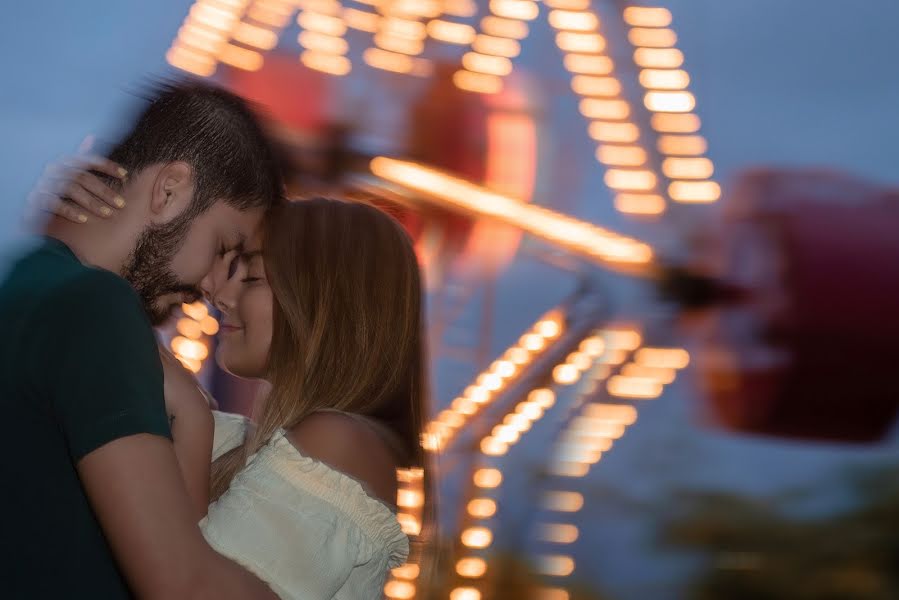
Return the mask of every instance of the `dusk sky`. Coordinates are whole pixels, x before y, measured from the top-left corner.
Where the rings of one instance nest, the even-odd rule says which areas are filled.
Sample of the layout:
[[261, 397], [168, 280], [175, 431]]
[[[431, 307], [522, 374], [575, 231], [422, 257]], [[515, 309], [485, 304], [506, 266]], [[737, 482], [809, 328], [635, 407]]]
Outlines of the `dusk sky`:
[[[728, 182], [743, 168], [759, 165], [828, 167], [847, 171], [876, 182], [899, 186], [899, 157], [895, 147], [899, 132], [899, 3], [894, 0], [669, 0], [655, 3], [670, 8], [692, 80], [691, 88], [726, 199]], [[87, 134], [112, 130], [131, 89], [149, 75], [170, 73], [163, 56], [192, 2], [185, 0], [164, 2], [47, 0], [6, 3], [0, 51], [4, 81], [0, 89], [1, 160], [5, 195], [0, 208], [0, 249], [19, 233], [24, 199], [46, 163], [74, 151]], [[593, 484], [616, 486], [625, 494], [649, 498], [670, 485], [722, 486], [751, 493], [767, 494], [791, 482], [810, 480], [848, 460], [871, 461], [894, 451], [889, 448], [849, 450], [770, 443], [762, 440], [739, 439], [696, 426], [687, 380], [672, 390], [670, 401], [654, 403], [606, 462]], [[598, 207], [595, 194], [602, 185], [602, 170], [592, 156], [592, 146], [577, 110], [565, 111], [565, 97], [551, 104], [549, 143], [576, 154], [579, 178], [569, 184], [579, 194], [565, 202], [566, 210], [591, 220], [621, 219]], [[499, 312], [494, 349], [503, 349], [531, 317], [547, 309], [563, 295], [555, 290], [531, 289], [539, 267], [517, 261], [501, 278], [498, 302], [512, 307]], [[622, 524], [620, 516], [596, 506], [591, 516], [605, 541], [616, 540], [620, 547], [597, 549], [604, 561], [597, 575], [627, 597], [642, 576], [633, 569], [642, 536], [639, 523]], [[521, 61], [538, 79], [560, 77], [550, 70], [556, 52], [545, 25], [535, 28]], [[667, 482], [650, 481], [635, 474], [653, 465], [671, 472]], [[538, 275], [567, 290], [575, 281], [541, 270]], [[521, 296], [532, 302], [527, 306], [514, 306]], [[760, 463], [775, 464], [770, 470], [756, 468]]]

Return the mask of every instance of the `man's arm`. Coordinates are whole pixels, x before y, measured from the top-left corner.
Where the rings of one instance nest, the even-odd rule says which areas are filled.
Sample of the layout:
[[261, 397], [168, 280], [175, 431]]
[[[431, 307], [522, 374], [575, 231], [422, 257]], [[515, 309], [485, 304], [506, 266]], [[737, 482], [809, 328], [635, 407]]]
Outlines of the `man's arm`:
[[133, 592], [138, 598], [157, 599], [278, 599], [268, 586], [241, 567], [214, 552], [201, 536], [170, 440], [150, 434], [139, 434], [117, 439], [89, 453], [78, 462], [77, 468], [86, 492], [121, 569]]

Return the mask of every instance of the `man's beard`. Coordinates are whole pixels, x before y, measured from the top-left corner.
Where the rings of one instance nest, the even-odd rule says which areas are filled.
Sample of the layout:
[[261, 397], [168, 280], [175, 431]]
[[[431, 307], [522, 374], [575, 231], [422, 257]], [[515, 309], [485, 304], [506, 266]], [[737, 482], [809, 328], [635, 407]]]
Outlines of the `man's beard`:
[[183, 294], [183, 302], [190, 303], [202, 297], [196, 285], [186, 284], [180, 281], [172, 271], [172, 262], [175, 255], [182, 246], [193, 219], [193, 215], [182, 214], [170, 223], [157, 226], [148, 226], [141, 234], [123, 269], [123, 276], [135, 289], [141, 298], [145, 310], [153, 326], [161, 325], [169, 318], [170, 306], [159, 306], [157, 302], [163, 295], [176, 293]]

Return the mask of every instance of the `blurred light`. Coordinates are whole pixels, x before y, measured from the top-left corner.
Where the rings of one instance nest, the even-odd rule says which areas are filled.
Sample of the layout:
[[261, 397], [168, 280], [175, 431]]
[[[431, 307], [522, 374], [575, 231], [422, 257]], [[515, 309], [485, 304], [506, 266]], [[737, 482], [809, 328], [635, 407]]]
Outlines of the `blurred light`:
[[520, 40], [526, 38], [529, 32], [528, 24], [518, 20], [509, 19], [493, 16], [486, 16], [481, 21], [481, 29], [484, 34], [498, 37], [502, 37]]
[[300, 59], [303, 64], [312, 69], [334, 75], [345, 75], [351, 71], [351, 63], [346, 57], [338, 55], [321, 53], [308, 50], [301, 54]]
[[639, 332], [633, 329], [606, 329], [603, 333], [607, 348], [630, 350], [634, 350], [639, 347], [642, 342], [642, 337]]
[[214, 74], [216, 67], [216, 61], [207, 55], [189, 50], [188, 48], [175, 46], [166, 52], [166, 61], [172, 66], [186, 72], [202, 77], [208, 77]]
[[184, 336], [191, 339], [199, 339], [203, 333], [201, 326], [201, 324], [194, 320], [189, 318], [180, 318], [177, 323], [176, 328], [179, 333]]
[[347, 28], [345, 23], [341, 18], [313, 12], [304, 11], [300, 13], [297, 20], [298, 24], [304, 29], [334, 36], [341, 36], [345, 34]]
[[623, 100], [613, 100], [590, 98], [585, 98], [580, 101], [579, 106], [579, 110], [585, 117], [595, 119], [620, 120], [626, 119], [630, 114], [630, 108], [627, 102]]
[[689, 354], [686, 350], [678, 348], [643, 348], [635, 354], [635, 362], [640, 365], [648, 367], [671, 369], [682, 369], [689, 365], [690, 358]]
[[526, 401], [518, 404], [516, 407], [516, 413], [526, 417], [533, 422], [542, 417], [544, 411], [542, 407], [534, 402]]
[[623, 14], [625, 22], [632, 26], [645, 27], [665, 27], [671, 24], [671, 12], [664, 8], [648, 7], [626, 7]]
[[581, 11], [590, 9], [591, 4], [591, 0], [544, 0], [544, 2], [549, 8], [565, 10], [570, 10]]
[[467, 547], [480, 549], [488, 547], [492, 543], [493, 537], [491, 530], [485, 527], [476, 526], [478, 527], [471, 527], [463, 531], [460, 537], [462, 544]]
[[397, 515], [397, 519], [401, 526], [403, 532], [408, 535], [417, 536], [421, 531], [421, 522], [415, 517], [407, 513], [399, 512]]
[[481, 441], [480, 448], [482, 453], [488, 456], [501, 456], [507, 453], [509, 449], [509, 444], [491, 436], [488, 436]]
[[415, 40], [397, 36], [381, 32], [374, 36], [374, 43], [381, 48], [392, 52], [410, 55], [418, 55], [424, 50], [424, 40]]
[[500, 377], [504, 378], [508, 378], [515, 374], [517, 370], [513, 362], [505, 360], [496, 360], [491, 366], [491, 371]]
[[433, 20], [428, 23], [427, 28], [428, 33], [431, 38], [448, 43], [463, 45], [470, 44], [475, 38], [476, 30], [470, 25], [442, 20]]
[[621, 86], [619, 81], [613, 77], [594, 77], [582, 75], [577, 75], [572, 78], [571, 85], [573, 91], [579, 95], [592, 96], [617, 96], [621, 91]]
[[370, 33], [374, 33], [378, 31], [381, 17], [377, 14], [351, 8], [345, 8], [343, 12], [343, 20], [349, 28]]
[[544, 523], [540, 525], [538, 532], [538, 539], [549, 543], [568, 544], [575, 542], [579, 536], [578, 528], [574, 525], [566, 524], [556, 524]]
[[595, 140], [605, 142], [613, 142], [630, 143], [639, 140], [639, 129], [632, 123], [613, 123], [601, 121], [593, 121], [588, 128], [588, 135]]
[[678, 90], [686, 88], [689, 84], [690, 78], [686, 71], [679, 69], [642, 69], [639, 75], [639, 80], [641, 85], [647, 88], [654, 89], [661, 89]]
[[593, 403], [587, 405], [583, 414], [590, 418], [595, 418], [607, 420], [619, 423], [625, 425], [631, 425], [636, 422], [638, 416], [637, 411], [633, 406], [622, 404]]
[[477, 384], [490, 391], [496, 391], [503, 387], [503, 383], [502, 379], [499, 375], [491, 373], [484, 373], [478, 377]]
[[524, 364], [530, 361], [530, 353], [526, 349], [518, 347], [513, 347], [507, 351], [506, 355], [511, 362], [518, 365]]
[[466, 587], [460, 587], [452, 590], [449, 596], [450, 600], [481, 600], [481, 593], [476, 588]]
[[196, 302], [192, 304], [187, 304], [185, 303], [181, 305], [182, 312], [191, 318], [197, 321], [201, 321], [209, 315], [207, 306], [202, 302]]
[[639, 28], [633, 28], [628, 33], [628, 38], [631, 43], [636, 46], [653, 47], [670, 47], [675, 45], [677, 41], [677, 35], [673, 30], [669, 29]]
[[502, 474], [498, 469], [488, 468], [484, 468], [476, 471], [473, 476], [473, 482], [475, 486], [483, 488], [496, 488], [502, 483]]
[[666, 207], [664, 198], [657, 194], [645, 194], [623, 193], [615, 195], [614, 202], [616, 209], [620, 212], [633, 215], [659, 215], [665, 212]]
[[487, 565], [483, 559], [474, 557], [460, 559], [456, 564], [456, 571], [460, 576], [468, 578], [477, 578], [481, 577], [486, 573]]
[[712, 176], [714, 172], [714, 167], [712, 161], [706, 158], [687, 158], [679, 157], [677, 158], [666, 158], [662, 163], [662, 170], [667, 177], [673, 179], [679, 178], [694, 179], [706, 179]]
[[406, 581], [389, 581], [384, 588], [384, 592], [385, 596], [391, 599], [404, 600], [408, 600], [414, 598], [416, 590], [414, 584]]
[[389, 9], [392, 13], [416, 17], [430, 18], [434, 18], [440, 15], [442, 11], [441, 2], [437, 0], [394, 0]]
[[668, 190], [670, 197], [675, 201], [687, 203], [694, 203], [714, 202], [719, 198], [721, 192], [720, 187], [716, 182], [710, 181], [675, 181], [669, 185]]
[[603, 144], [599, 146], [596, 153], [596, 157], [598, 161], [606, 165], [613, 166], [642, 166], [647, 161], [647, 152], [638, 146], [619, 146]]
[[566, 362], [575, 366], [582, 371], [589, 369], [593, 362], [590, 356], [581, 352], [577, 351], [568, 355]]
[[278, 35], [273, 31], [249, 23], [241, 22], [236, 28], [232, 35], [233, 39], [243, 44], [263, 50], [271, 50], [278, 44]]
[[699, 155], [704, 154], [707, 150], [707, 143], [704, 137], [700, 135], [661, 135], [658, 139], [657, 146], [659, 151], [664, 154], [683, 155]]
[[398, 579], [413, 580], [417, 578], [420, 574], [420, 568], [418, 564], [407, 563], [391, 570], [391, 574]]
[[547, 576], [564, 577], [568, 576], [574, 571], [575, 565], [573, 558], [563, 555], [546, 555], [540, 557], [538, 563], [538, 569], [540, 573]]
[[457, 398], [452, 402], [451, 408], [461, 414], [466, 415], [474, 415], [477, 411], [477, 406], [472, 400], [465, 398]]
[[583, 507], [584, 499], [582, 495], [576, 492], [566, 491], [552, 491], [545, 493], [541, 504], [546, 510], [558, 512], [577, 512]]
[[381, 21], [381, 31], [387, 34], [418, 41], [420, 41], [427, 37], [427, 30], [426, 25], [418, 21], [393, 17], [385, 18]]
[[319, 33], [314, 31], [302, 31], [298, 37], [298, 42], [307, 50], [329, 54], [335, 54], [339, 55], [346, 54], [349, 48], [347, 41], [343, 38]]
[[562, 385], [569, 385], [575, 383], [578, 379], [580, 374], [577, 368], [574, 365], [565, 364], [554, 367], [552, 375], [555, 382]]
[[521, 48], [519, 42], [514, 39], [478, 34], [474, 40], [472, 47], [476, 52], [495, 56], [511, 58], [519, 55]]
[[452, 16], [463, 17], [473, 17], [477, 12], [477, 6], [474, 0], [444, 0], [443, 7], [444, 14]]
[[292, 12], [292, 8], [289, 10], [279, 10], [274, 6], [261, 4], [257, 2], [248, 11], [247, 16], [254, 21], [267, 25], [271, 27], [282, 28], [289, 22]]
[[525, 20], [532, 20], [538, 16], [539, 12], [537, 4], [529, 0], [490, 0], [489, 6], [492, 13], [500, 17], [512, 19]]
[[513, 414], [509, 414], [504, 418], [503, 423], [513, 429], [521, 433], [528, 431], [532, 425], [532, 421], [526, 415], [517, 413]]
[[195, 3], [189, 13], [190, 17], [211, 27], [223, 30], [230, 30], [233, 25], [237, 20], [237, 11], [217, 7], [206, 3]]
[[496, 504], [494, 500], [487, 498], [477, 498], [470, 501], [467, 506], [468, 514], [473, 517], [483, 519], [488, 518], [494, 515], [496, 511]]
[[621, 375], [628, 377], [637, 377], [654, 379], [664, 385], [672, 383], [676, 377], [676, 371], [671, 368], [649, 367], [633, 363], [625, 364], [621, 371]]
[[542, 320], [536, 325], [537, 333], [545, 338], [556, 338], [561, 332], [561, 327], [555, 320]]
[[544, 410], [550, 408], [555, 402], [555, 395], [550, 389], [544, 388], [540, 388], [534, 390], [529, 393], [528, 398], [529, 401], [534, 403], [544, 409]]
[[201, 370], [202, 366], [202, 362], [198, 360], [190, 359], [179, 356], [176, 356], [181, 363], [183, 365], [193, 373], [197, 373]]
[[328, 15], [336, 15], [340, 12], [341, 4], [338, 0], [294, 0], [294, 2], [301, 9]]
[[680, 50], [672, 48], [637, 48], [634, 53], [634, 60], [639, 66], [644, 67], [661, 69], [664, 68], [676, 68], [682, 66], [684, 58], [683, 54]]
[[470, 71], [499, 76], [504, 76], [509, 74], [512, 70], [512, 64], [510, 60], [503, 57], [486, 55], [475, 52], [468, 52], [463, 56], [462, 61], [463, 66]]
[[490, 396], [489, 391], [481, 386], [475, 385], [477, 386], [470, 386], [465, 390], [464, 395], [472, 400], [472, 401], [480, 404], [486, 402]]
[[573, 477], [584, 477], [589, 471], [590, 465], [584, 462], [555, 462], [550, 469], [551, 473], [558, 476]]
[[599, 25], [599, 21], [595, 14], [585, 11], [552, 10], [549, 14], [549, 22], [551, 26], [558, 29], [574, 31], [591, 31], [596, 29]]
[[693, 133], [699, 130], [701, 123], [699, 117], [693, 114], [654, 114], [651, 119], [651, 124], [654, 130], [666, 133]]
[[690, 112], [695, 106], [695, 98], [690, 92], [684, 91], [670, 91], [664, 92], [653, 91], [646, 93], [644, 99], [644, 104], [650, 110], [660, 112], [666, 112], [683, 113]]
[[500, 218], [507, 223], [572, 250], [612, 264], [624, 263], [645, 264], [652, 260], [652, 249], [644, 243], [555, 212], [545, 208], [523, 203], [514, 199], [491, 192], [465, 181], [416, 164], [378, 156], [371, 161], [371, 169], [375, 175], [412, 189], [422, 191], [475, 215], [487, 217]]
[[453, 79], [454, 84], [460, 89], [477, 93], [488, 94], [494, 94], [499, 93], [502, 89], [502, 79], [497, 76], [463, 70], [459, 70], [454, 74]]
[[246, 49], [232, 44], [225, 44], [221, 49], [218, 56], [220, 61], [240, 69], [251, 71], [259, 70], [262, 66], [264, 61], [262, 54], [253, 50]]
[[602, 354], [605, 348], [605, 343], [600, 336], [594, 335], [583, 340], [579, 346], [579, 350], [594, 358]]
[[215, 318], [211, 316], [207, 316], [202, 319], [200, 323], [201, 331], [205, 334], [211, 336], [216, 334], [219, 330], [219, 323]]
[[397, 503], [398, 507], [411, 508], [423, 507], [424, 503], [424, 496], [423, 491], [411, 489], [399, 489], [397, 497]]
[[515, 428], [504, 424], [495, 426], [491, 433], [494, 439], [501, 443], [509, 445], [515, 444], [520, 439], [520, 432]]
[[520, 337], [519, 343], [527, 350], [534, 352], [542, 350], [546, 344], [545, 338], [544, 338], [538, 334], [530, 333]]
[[610, 394], [617, 397], [645, 399], [651, 399], [659, 397], [663, 390], [663, 386], [656, 380], [647, 378], [629, 377], [619, 375], [611, 378], [606, 386]]
[[535, 600], [570, 600], [570, 596], [568, 592], [561, 588], [539, 588], [536, 593]]
[[605, 172], [604, 179], [605, 183], [611, 188], [617, 190], [638, 190], [645, 191], [653, 189], [656, 183], [656, 178], [653, 172], [648, 170], [632, 170], [610, 169]]
[[591, 75], [609, 75], [615, 66], [610, 57], [585, 54], [566, 54], [563, 60], [565, 68], [570, 72]]
[[567, 52], [580, 53], [598, 53], [604, 51], [606, 44], [605, 39], [601, 35], [594, 33], [578, 33], [565, 31], [557, 34], [555, 40], [559, 48]]

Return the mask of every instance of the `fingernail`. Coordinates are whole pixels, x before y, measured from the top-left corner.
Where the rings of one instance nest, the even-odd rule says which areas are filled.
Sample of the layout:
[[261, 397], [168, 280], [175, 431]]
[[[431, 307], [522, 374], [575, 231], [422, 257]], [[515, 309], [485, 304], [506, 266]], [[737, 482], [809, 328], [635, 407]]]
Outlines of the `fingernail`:
[[121, 167], [117, 167], [119, 168], [117, 169], [120, 176], [123, 177], [123, 178], [127, 176], [128, 172], [127, 170]]
[[108, 217], [112, 214], [112, 210], [108, 207], [104, 206], [99, 209], [101, 213], [104, 217]]
[[87, 220], [87, 216], [83, 214], [79, 214], [77, 217], [77, 218], [80, 223], [86, 223], [88, 219]]
[[118, 208], [122, 208], [125, 206], [125, 202], [124, 198], [118, 195], [114, 198], [114, 202], [115, 204]]

